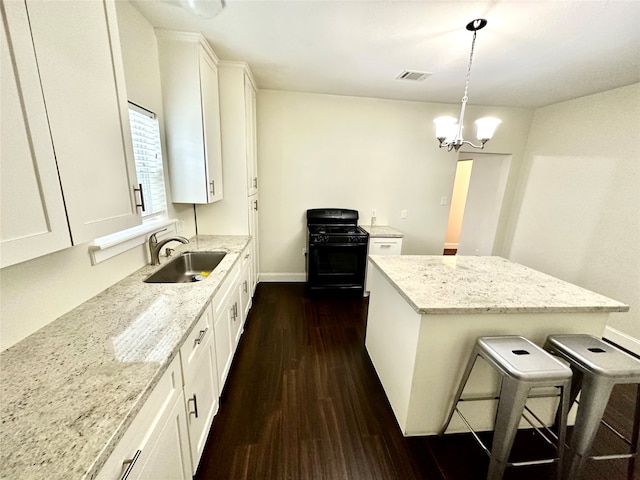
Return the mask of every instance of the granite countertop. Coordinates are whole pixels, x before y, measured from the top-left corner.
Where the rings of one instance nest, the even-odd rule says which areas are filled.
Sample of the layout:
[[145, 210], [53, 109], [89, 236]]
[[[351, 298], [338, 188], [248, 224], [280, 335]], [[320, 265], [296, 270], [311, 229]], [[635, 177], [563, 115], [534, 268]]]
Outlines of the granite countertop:
[[368, 232], [371, 238], [403, 238], [404, 234], [397, 230], [392, 227], [383, 225], [358, 225], [363, 229]]
[[168, 366], [231, 268], [235, 265], [250, 239], [246, 236], [196, 236], [186, 245], [179, 245], [175, 251], [215, 250], [228, 252], [219, 265], [204, 281], [187, 284], [147, 284], [142, 281], [159, 266], [145, 266], [0, 354], [1, 415], [0, 438], [0, 479], [89, 479], [100, 469]]
[[581, 312], [624, 312], [630, 310], [627, 305], [593, 292], [500, 257], [458, 256], [424, 256], [402, 255], [389, 256], [371, 255], [369, 259], [407, 301], [418, 314], [502, 313], [558, 313]]

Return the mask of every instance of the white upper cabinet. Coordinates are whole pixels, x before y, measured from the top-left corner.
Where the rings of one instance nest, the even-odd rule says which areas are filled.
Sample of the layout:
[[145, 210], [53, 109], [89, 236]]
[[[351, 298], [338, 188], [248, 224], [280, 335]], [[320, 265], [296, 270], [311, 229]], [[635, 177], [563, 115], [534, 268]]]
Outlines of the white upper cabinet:
[[9, 30], [2, 32], [2, 230], [2, 267], [75, 245], [139, 224], [141, 219], [136, 207], [136, 174], [127, 112], [123, 70], [114, 4], [110, 1], [100, 2], [93, 1], [71, 2], [13, 1], [3, 3], [3, 17]]
[[197, 34], [156, 30], [159, 50], [169, 169], [172, 199], [174, 203], [208, 204], [223, 199], [223, 190], [220, 115], [220, 103], [218, 89], [217, 57], [202, 35]]
[[16, 2], [2, 2], [2, 17], [7, 19], [8, 31], [3, 20], [0, 26], [3, 35], [0, 40], [1, 58], [1, 123], [2, 140], [0, 144], [0, 221], [1, 268], [13, 264], [71, 246], [71, 242], [49, 129], [38, 76], [36, 60], [31, 40], [25, 4]]
[[258, 187], [257, 143], [256, 126], [256, 95], [255, 88], [249, 75], [245, 74], [244, 78], [245, 92], [245, 108], [246, 142], [247, 177], [248, 185], [248, 195], [250, 196], [258, 192]]
[[201, 234], [220, 233], [242, 235], [251, 235], [253, 239], [252, 260], [254, 266], [252, 275], [257, 279], [259, 259], [258, 224], [258, 189], [259, 183], [257, 165], [256, 130], [256, 89], [249, 66], [244, 62], [220, 61], [218, 64], [222, 146], [224, 165], [225, 201], [212, 205], [197, 206], [198, 230]]
[[81, 243], [140, 224], [141, 218], [137, 209], [134, 189], [137, 185], [128, 113], [125, 83], [115, 6], [112, 1], [45, 2], [37, 0], [26, 2], [52, 137], [74, 245]]

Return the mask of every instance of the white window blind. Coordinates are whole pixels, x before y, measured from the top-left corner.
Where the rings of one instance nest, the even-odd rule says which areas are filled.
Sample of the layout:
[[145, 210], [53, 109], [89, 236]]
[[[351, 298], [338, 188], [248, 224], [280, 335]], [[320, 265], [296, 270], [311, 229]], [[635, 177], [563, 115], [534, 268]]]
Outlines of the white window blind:
[[145, 207], [142, 213], [143, 220], [164, 215], [167, 209], [159, 127], [156, 115], [134, 104], [129, 103], [129, 114], [138, 184], [142, 185]]

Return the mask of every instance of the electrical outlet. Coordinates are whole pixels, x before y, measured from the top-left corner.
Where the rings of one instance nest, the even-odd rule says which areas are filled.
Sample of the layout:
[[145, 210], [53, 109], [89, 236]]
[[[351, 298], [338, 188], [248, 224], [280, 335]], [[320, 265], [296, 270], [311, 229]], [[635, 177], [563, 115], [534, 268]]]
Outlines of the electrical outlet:
[[179, 219], [176, 223], [175, 228], [177, 233], [178, 232], [182, 232], [184, 229], [184, 223], [183, 219]]
[[305, 256], [306, 256], [307, 250], [306, 252], [306, 247], [303, 247], [302, 250], [302, 255]]
[[400, 213], [401, 215], [401, 219], [407, 219], [407, 211], [406, 209], [402, 209]]
[[374, 219], [375, 218], [377, 217], [376, 210], [377, 209], [373, 209], [371, 215]]
[[446, 206], [448, 202], [448, 198], [446, 196], [442, 196], [440, 199], [440, 205], [442, 206]]

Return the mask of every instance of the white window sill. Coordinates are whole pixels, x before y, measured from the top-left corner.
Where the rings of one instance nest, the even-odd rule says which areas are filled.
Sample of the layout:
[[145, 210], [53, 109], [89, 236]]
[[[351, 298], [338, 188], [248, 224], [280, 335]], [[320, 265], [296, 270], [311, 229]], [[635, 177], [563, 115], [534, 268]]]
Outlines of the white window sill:
[[89, 251], [92, 265], [96, 265], [117, 255], [138, 246], [146, 243], [150, 234], [166, 227], [167, 229], [162, 236], [169, 234], [172, 235], [176, 233], [177, 219], [159, 219], [144, 223], [141, 225], [110, 235], [95, 239], [89, 246]]

